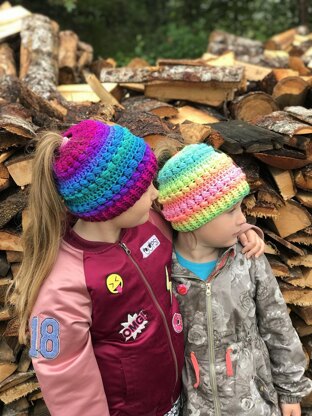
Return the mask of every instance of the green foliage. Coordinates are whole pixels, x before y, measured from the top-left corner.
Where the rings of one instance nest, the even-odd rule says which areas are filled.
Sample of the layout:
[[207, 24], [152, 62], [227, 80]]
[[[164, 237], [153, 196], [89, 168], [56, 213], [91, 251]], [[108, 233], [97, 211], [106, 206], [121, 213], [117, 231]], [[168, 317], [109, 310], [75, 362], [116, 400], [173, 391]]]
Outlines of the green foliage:
[[282, 31], [300, 25], [299, 14], [299, 3], [305, 3], [304, 16], [312, 21], [312, 2], [308, 0], [237, 0], [116, 0], [48, 0], [49, 7], [41, 0], [12, 0], [12, 4], [21, 4], [34, 12], [46, 14], [59, 23], [62, 30], [69, 29], [74, 30], [82, 41], [90, 43], [94, 48], [96, 57], [112, 57], [117, 60], [119, 65], [125, 65], [132, 57], [141, 57], [154, 64], [157, 58], [193, 58], [200, 57], [207, 49], [209, 34], [216, 29], [225, 30], [234, 34], [264, 41], [273, 35]]

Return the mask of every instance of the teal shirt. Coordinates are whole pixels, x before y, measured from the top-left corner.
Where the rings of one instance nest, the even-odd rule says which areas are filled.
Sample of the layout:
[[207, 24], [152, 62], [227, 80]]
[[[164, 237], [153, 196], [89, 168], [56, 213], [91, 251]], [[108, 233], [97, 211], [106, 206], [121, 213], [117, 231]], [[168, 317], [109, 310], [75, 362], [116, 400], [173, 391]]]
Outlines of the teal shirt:
[[188, 260], [184, 258], [177, 252], [176, 253], [177, 261], [182, 267], [186, 268], [192, 272], [202, 280], [206, 280], [215, 267], [217, 262], [217, 260], [209, 261], [211, 262], [201, 263], [196, 263]]

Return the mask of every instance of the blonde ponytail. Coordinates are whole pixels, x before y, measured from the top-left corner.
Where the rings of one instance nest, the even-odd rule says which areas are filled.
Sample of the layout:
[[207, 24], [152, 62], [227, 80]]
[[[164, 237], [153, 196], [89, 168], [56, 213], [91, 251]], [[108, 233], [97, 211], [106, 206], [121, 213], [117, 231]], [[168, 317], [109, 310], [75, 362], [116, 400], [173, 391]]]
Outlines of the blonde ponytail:
[[20, 321], [19, 334], [19, 340], [22, 344], [27, 342], [28, 321], [33, 307], [38, 295], [41, 285], [51, 270], [55, 262], [63, 234], [66, 227], [66, 209], [55, 185], [52, 166], [55, 152], [62, 142], [62, 136], [54, 132], [48, 132], [39, 137], [36, 153], [33, 164], [33, 175], [29, 198], [29, 224], [23, 234], [23, 242], [24, 254], [22, 263], [19, 271], [11, 286], [9, 301], [13, 306]]

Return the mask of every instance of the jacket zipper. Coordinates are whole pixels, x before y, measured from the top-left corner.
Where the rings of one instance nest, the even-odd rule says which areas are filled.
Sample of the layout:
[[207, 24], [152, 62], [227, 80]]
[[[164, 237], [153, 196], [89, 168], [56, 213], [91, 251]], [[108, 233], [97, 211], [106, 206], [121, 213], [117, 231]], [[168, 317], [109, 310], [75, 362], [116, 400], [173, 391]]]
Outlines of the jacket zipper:
[[206, 286], [207, 313], [208, 333], [208, 339], [209, 359], [211, 386], [212, 389], [216, 416], [221, 416], [220, 402], [218, 394], [217, 385], [215, 366], [215, 360], [214, 343], [213, 330], [212, 307], [211, 288], [211, 284], [208, 280]]
[[[127, 247], [125, 243], [121, 242], [118, 243], [125, 252], [132, 262], [138, 271], [154, 302], [162, 317], [165, 327], [169, 341], [170, 347], [174, 361], [175, 367], [175, 375], [176, 373], [175, 385], [176, 386], [178, 379], [178, 367], [177, 358], [174, 349], [170, 332], [165, 315], [155, 296], [153, 291], [151, 287], [141, 269], [137, 263], [131, 255], [131, 250]], [[173, 405], [174, 402], [174, 397], [171, 397], [171, 401]], [[175, 391], [175, 386], [174, 388]]]

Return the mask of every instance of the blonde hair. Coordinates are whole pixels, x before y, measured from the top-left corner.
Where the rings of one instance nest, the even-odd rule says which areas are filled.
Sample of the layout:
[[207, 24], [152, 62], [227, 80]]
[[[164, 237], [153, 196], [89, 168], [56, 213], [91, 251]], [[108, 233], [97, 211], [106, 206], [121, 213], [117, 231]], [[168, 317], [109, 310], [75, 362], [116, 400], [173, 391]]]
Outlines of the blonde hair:
[[53, 176], [53, 162], [55, 152], [62, 143], [62, 136], [55, 132], [46, 132], [39, 137], [35, 156], [33, 163], [33, 172], [29, 198], [29, 223], [23, 234], [23, 244], [24, 254], [20, 269], [9, 290], [8, 298], [9, 302], [14, 308], [20, 322], [19, 333], [19, 341], [25, 344], [28, 340], [28, 321], [32, 310], [43, 282], [51, 270], [55, 262], [63, 234], [66, 227], [66, 208], [57, 190]]

